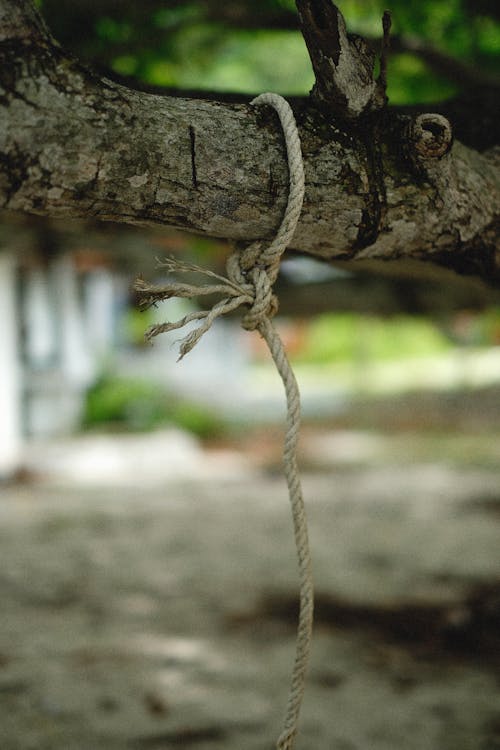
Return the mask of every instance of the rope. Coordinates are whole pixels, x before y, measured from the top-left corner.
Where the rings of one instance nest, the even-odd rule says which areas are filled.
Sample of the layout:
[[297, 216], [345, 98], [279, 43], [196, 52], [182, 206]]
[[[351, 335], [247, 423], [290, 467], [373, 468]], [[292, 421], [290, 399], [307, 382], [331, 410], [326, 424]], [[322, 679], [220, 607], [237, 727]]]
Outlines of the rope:
[[202, 322], [180, 341], [179, 359], [183, 358], [209, 329], [216, 318], [232, 311], [243, 305], [249, 308], [242, 317], [242, 326], [247, 330], [257, 330], [265, 340], [284, 385], [287, 404], [287, 426], [284, 444], [284, 470], [290, 498], [299, 569], [300, 593], [300, 606], [295, 658], [288, 701], [282, 731], [277, 742], [277, 750], [290, 750], [294, 747], [310, 652], [313, 620], [313, 584], [306, 515], [297, 463], [296, 453], [300, 424], [300, 396], [297, 383], [280, 338], [271, 321], [278, 309], [278, 302], [271, 288], [278, 275], [281, 257], [294, 235], [301, 211], [304, 194], [304, 171], [299, 137], [293, 113], [287, 101], [277, 94], [267, 93], [254, 98], [252, 105], [271, 105], [278, 114], [285, 137], [289, 171], [289, 192], [287, 206], [282, 221], [274, 239], [266, 248], [259, 242], [253, 243], [242, 251], [233, 253], [227, 261], [225, 277], [191, 264], [169, 258], [159, 265], [172, 273], [198, 273], [211, 280], [204, 284], [185, 284], [174, 280], [163, 286], [151, 286], [142, 279], [135, 281], [135, 288], [140, 294], [142, 307], [149, 307], [157, 302], [176, 297], [192, 298], [217, 293], [223, 298], [209, 310], [192, 312], [180, 320], [153, 326], [146, 332], [146, 339], [150, 340], [161, 333], [179, 329], [194, 321]]

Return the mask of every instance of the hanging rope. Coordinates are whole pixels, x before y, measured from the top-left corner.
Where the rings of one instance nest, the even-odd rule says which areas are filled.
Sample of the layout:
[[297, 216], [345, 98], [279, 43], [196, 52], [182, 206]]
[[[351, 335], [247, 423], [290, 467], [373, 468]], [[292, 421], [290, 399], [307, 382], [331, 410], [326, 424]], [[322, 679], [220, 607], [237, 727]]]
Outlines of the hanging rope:
[[254, 98], [252, 105], [271, 105], [278, 114], [285, 137], [289, 171], [289, 195], [284, 217], [273, 241], [266, 248], [258, 241], [242, 251], [233, 253], [226, 263], [227, 278], [193, 265], [171, 258], [159, 264], [170, 273], [199, 273], [211, 281], [204, 284], [184, 284], [175, 280], [163, 286], [151, 286], [142, 279], [136, 281], [135, 288], [140, 294], [142, 307], [175, 297], [192, 298], [218, 293], [223, 298], [209, 310], [192, 312], [180, 320], [153, 326], [146, 332], [146, 338], [150, 340], [161, 333], [179, 329], [194, 321], [201, 321], [200, 325], [181, 340], [179, 360], [183, 358], [209, 329], [216, 318], [243, 306], [249, 307], [242, 317], [242, 326], [247, 330], [257, 330], [266, 341], [285, 388], [287, 404], [287, 426], [284, 445], [284, 469], [290, 498], [299, 568], [300, 590], [300, 607], [295, 660], [283, 729], [277, 743], [277, 750], [291, 750], [294, 746], [310, 651], [313, 619], [313, 583], [307, 524], [296, 455], [300, 423], [300, 397], [297, 383], [280, 338], [271, 321], [278, 309], [278, 302], [271, 288], [278, 275], [281, 257], [294, 235], [302, 207], [304, 192], [304, 171], [299, 137], [293, 113], [287, 101], [277, 94], [267, 93]]

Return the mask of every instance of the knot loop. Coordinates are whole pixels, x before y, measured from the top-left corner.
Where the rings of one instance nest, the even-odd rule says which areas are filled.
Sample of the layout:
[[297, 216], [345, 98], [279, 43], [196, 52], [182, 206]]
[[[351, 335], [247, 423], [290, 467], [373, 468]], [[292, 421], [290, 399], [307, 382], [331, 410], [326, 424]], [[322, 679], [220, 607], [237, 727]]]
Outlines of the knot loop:
[[254, 330], [259, 329], [265, 318], [270, 319], [274, 317], [278, 309], [278, 301], [272, 290], [272, 283], [266, 270], [255, 267], [250, 272], [251, 283], [253, 288], [254, 300], [248, 312], [244, 314], [241, 321], [242, 327], [246, 330]]
[[272, 290], [273, 279], [268, 269], [264, 267], [260, 260], [261, 254], [261, 243], [254, 243], [242, 251], [233, 253], [228, 259], [226, 266], [227, 278], [236, 284], [244, 290], [252, 300], [249, 304], [251, 308], [242, 316], [241, 324], [244, 329], [249, 331], [258, 329], [266, 317], [271, 320], [278, 312], [278, 301]]

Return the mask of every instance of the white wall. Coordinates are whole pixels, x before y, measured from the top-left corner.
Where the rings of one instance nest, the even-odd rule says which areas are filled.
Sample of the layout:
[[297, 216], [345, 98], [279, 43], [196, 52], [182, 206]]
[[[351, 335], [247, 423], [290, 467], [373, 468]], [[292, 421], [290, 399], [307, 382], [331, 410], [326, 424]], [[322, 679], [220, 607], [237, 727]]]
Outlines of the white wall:
[[16, 270], [14, 254], [3, 250], [0, 254], [0, 478], [9, 477], [19, 466], [21, 450], [21, 370], [19, 360], [19, 348], [17, 314], [16, 283]]

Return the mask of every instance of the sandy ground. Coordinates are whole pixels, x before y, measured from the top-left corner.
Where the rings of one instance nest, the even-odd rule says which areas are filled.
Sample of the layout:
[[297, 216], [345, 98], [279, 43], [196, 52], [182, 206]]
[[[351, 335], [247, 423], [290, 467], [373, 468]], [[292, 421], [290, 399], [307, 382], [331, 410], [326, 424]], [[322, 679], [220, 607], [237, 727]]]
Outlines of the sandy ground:
[[[31, 461], [38, 480], [0, 487], [0, 750], [131, 750], [173, 748], [271, 750], [281, 726], [294, 650], [296, 567], [286, 491], [269, 447], [270, 461], [225, 450], [206, 452], [186, 437], [181, 451], [174, 433], [138, 438], [83, 438], [78, 442], [32, 447]], [[500, 468], [433, 459], [432, 448], [420, 454], [406, 438], [393, 438], [390, 447], [371, 433], [307, 433], [302, 453], [318, 599], [314, 649], [297, 750], [498, 750], [500, 746]]]

